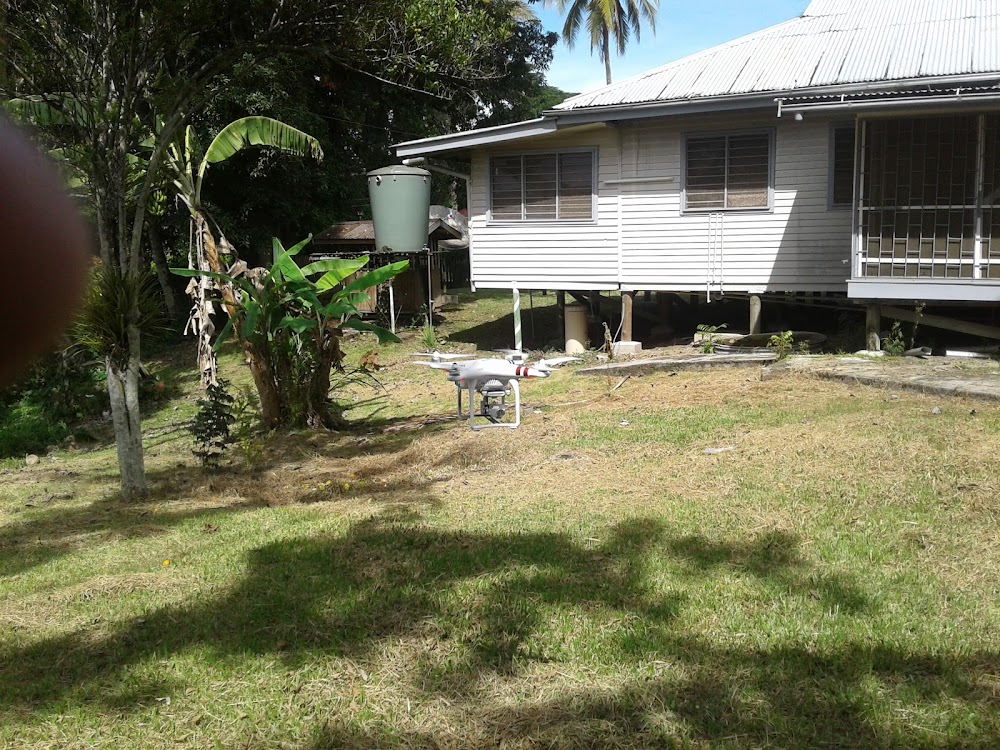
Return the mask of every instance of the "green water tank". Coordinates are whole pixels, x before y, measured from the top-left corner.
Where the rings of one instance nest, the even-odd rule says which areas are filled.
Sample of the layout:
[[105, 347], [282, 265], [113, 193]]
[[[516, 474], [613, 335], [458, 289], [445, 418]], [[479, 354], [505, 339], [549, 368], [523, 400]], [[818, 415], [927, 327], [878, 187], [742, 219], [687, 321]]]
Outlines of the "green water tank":
[[414, 252], [422, 250], [428, 244], [428, 235], [431, 177], [430, 172], [418, 168], [396, 165], [370, 171], [367, 175], [374, 227], [376, 247], [379, 251]]

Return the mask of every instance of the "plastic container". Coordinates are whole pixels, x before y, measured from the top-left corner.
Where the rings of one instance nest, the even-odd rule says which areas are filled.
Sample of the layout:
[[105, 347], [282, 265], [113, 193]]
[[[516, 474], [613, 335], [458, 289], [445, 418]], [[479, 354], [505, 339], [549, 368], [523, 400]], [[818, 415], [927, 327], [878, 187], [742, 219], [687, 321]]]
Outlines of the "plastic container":
[[373, 170], [367, 174], [374, 229], [376, 248], [381, 251], [406, 252], [417, 252], [427, 246], [428, 236], [431, 178], [430, 172], [417, 168], [399, 165]]

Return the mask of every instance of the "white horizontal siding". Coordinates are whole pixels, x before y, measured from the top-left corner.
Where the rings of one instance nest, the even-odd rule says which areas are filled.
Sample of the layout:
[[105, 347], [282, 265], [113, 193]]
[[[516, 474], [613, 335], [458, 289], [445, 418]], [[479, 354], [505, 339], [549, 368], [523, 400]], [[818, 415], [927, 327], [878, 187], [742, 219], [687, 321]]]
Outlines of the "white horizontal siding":
[[[504, 148], [474, 153], [470, 199], [472, 235], [471, 252], [473, 283], [484, 288], [508, 288], [515, 282], [523, 288], [576, 289], [656, 289], [693, 292], [700, 291], [846, 291], [851, 243], [851, 211], [827, 208], [830, 123], [818, 120], [801, 123], [761, 115], [757, 120], [729, 116], [694, 120], [662, 120], [631, 127], [588, 129], [582, 132], [558, 133]], [[712, 275], [709, 254], [709, 214], [681, 212], [683, 134], [760, 126], [776, 128], [776, 153], [773, 210], [768, 212], [726, 212], [723, 250]], [[597, 216], [593, 222], [490, 222], [488, 216], [488, 158], [492, 155], [538, 149], [596, 147], [598, 158]], [[604, 181], [634, 178], [659, 178], [656, 182], [608, 184]]]
[[577, 130], [525, 141], [503, 149], [474, 152], [472, 163], [472, 184], [470, 193], [471, 257], [472, 281], [479, 288], [508, 288], [515, 282], [522, 288], [551, 289], [618, 289], [618, 194], [615, 186], [600, 186], [595, 204], [596, 216], [592, 222], [493, 222], [489, 221], [488, 156], [537, 150], [587, 147], [596, 148], [598, 182], [618, 175], [617, 135], [613, 128], [602, 127]]
[[[673, 178], [669, 183], [623, 185], [621, 214], [622, 254], [620, 280], [622, 288], [685, 291], [846, 291], [851, 243], [851, 211], [829, 208], [828, 178], [830, 123], [816, 121], [802, 123], [770, 117], [735, 121], [732, 117], [646, 124], [623, 131], [623, 176]], [[776, 128], [773, 210], [766, 212], [724, 212], [721, 250], [715, 257], [713, 274], [710, 252], [710, 216], [705, 213], [681, 213], [683, 134], [755, 126]]]

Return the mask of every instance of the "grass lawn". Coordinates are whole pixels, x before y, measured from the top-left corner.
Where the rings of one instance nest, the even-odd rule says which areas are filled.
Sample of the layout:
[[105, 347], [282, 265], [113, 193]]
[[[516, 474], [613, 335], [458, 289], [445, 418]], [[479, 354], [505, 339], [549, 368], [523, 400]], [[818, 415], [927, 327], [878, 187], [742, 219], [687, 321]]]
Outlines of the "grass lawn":
[[[156, 491], [147, 502], [128, 504], [117, 499], [114, 447], [56, 456], [0, 476], [0, 747], [23, 748], [659, 748], [992, 748], [1000, 746], [1000, 545], [997, 532], [1000, 410], [984, 403], [937, 399], [796, 377], [761, 383], [755, 369], [637, 376], [610, 394], [617, 379], [575, 377], [569, 370], [523, 387], [528, 410], [521, 429], [473, 433], [451, 418], [455, 389], [438, 373], [402, 364], [419, 345], [412, 331], [403, 344], [381, 349], [383, 392], [350, 385], [351, 417], [370, 419], [353, 433], [274, 435], [258, 468], [200, 469], [182, 425], [194, 413], [193, 350], [179, 349], [154, 366], [177, 396], [151, 411], [146, 423], [147, 469]], [[441, 328], [460, 351], [510, 343], [507, 299], [466, 300]], [[554, 338], [553, 298], [536, 298], [536, 341]], [[230, 379], [249, 382], [236, 354], [222, 362]], [[355, 362], [371, 344], [358, 341], [349, 348]], [[707, 456], [703, 449], [729, 446], [736, 450]]]

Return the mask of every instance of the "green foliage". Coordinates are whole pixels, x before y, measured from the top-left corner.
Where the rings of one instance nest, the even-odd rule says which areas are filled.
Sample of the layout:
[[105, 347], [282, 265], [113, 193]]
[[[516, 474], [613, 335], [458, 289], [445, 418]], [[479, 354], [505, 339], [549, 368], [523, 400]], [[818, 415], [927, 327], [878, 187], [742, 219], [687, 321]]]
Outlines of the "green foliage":
[[[383, 283], [407, 268], [408, 260], [374, 269], [344, 284], [345, 280], [368, 264], [368, 256], [352, 260], [327, 260], [299, 267], [294, 259], [307, 244], [308, 239], [286, 250], [276, 238], [273, 242], [273, 263], [269, 269], [256, 269], [236, 276], [207, 272], [203, 274], [233, 290], [233, 314], [217, 338], [216, 349], [234, 332], [259, 368], [268, 373], [266, 381], [256, 380], [266, 423], [307, 424], [311, 426], [334, 426], [340, 422], [339, 413], [329, 413], [330, 371], [342, 369], [340, 339], [345, 328], [375, 333], [380, 343], [400, 341], [392, 332], [360, 319], [358, 305], [368, 300], [368, 288]], [[171, 269], [175, 274], [191, 278], [202, 274], [198, 270]], [[266, 405], [271, 403], [279, 399], [281, 413], [268, 413]], [[315, 282], [308, 277], [318, 275]]]
[[70, 333], [78, 345], [95, 356], [111, 361], [117, 367], [124, 369], [130, 355], [128, 329], [133, 320], [141, 337], [162, 335], [167, 329], [165, 314], [154, 274], [148, 272], [137, 276], [122, 277], [115, 269], [102, 267], [94, 271], [79, 316]]
[[889, 334], [882, 343], [882, 349], [887, 357], [899, 357], [905, 352], [907, 348], [900, 321], [893, 321]]
[[239, 449], [244, 461], [248, 468], [255, 469], [260, 466], [264, 458], [264, 442], [266, 438], [266, 427], [261, 417], [257, 397], [249, 388], [243, 387], [238, 392], [233, 401], [232, 412], [234, 419], [231, 430], [231, 437]]
[[695, 329], [702, 337], [700, 345], [702, 353], [711, 354], [715, 352], [717, 342], [715, 334], [727, 328], [727, 324], [723, 323], [718, 325], [699, 324]]
[[24, 400], [7, 407], [0, 407], [0, 458], [22, 456], [28, 453], [42, 453], [49, 446], [59, 442], [69, 433], [65, 422], [53, 420], [42, 405]]
[[217, 466], [224, 452], [233, 441], [230, 426], [237, 421], [233, 411], [234, 397], [228, 392], [228, 383], [221, 379], [215, 384], [210, 384], [206, 390], [206, 397], [198, 400], [198, 410], [189, 428], [196, 444], [191, 452], [201, 461], [204, 466], [213, 467]]
[[42, 407], [51, 421], [73, 423], [98, 415], [108, 407], [102, 367], [91, 359], [78, 346], [71, 346], [43, 357], [15, 383], [0, 390], [0, 406], [6, 407], [22, 401]]
[[170, 145], [166, 155], [177, 194], [194, 214], [202, 209], [201, 200], [202, 189], [208, 165], [223, 162], [246, 148], [254, 146], [263, 147], [295, 155], [313, 157], [318, 163], [323, 157], [323, 151], [317, 139], [285, 123], [270, 117], [253, 116], [240, 118], [229, 123], [218, 132], [208, 147], [201, 154], [193, 127], [189, 126], [184, 131], [183, 143], [177, 142]]
[[768, 344], [768, 348], [775, 352], [779, 361], [787, 357], [794, 349], [793, 331], [789, 330], [772, 335], [769, 339]]
[[107, 408], [108, 398], [101, 367], [90, 359], [76, 346], [44, 356], [18, 381], [0, 390], [0, 457], [14, 456], [43, 451], [47, 446], [60, 442], [73, 433], [74, 426], [99, 414]]
[[435, 330], [433, 326], [427, 325], [422, 328], [420, 339], [421, 344], [425, 349], [425, 351], [432, 352], [439, 348], [439, 342]]

